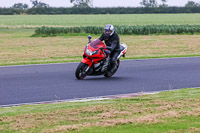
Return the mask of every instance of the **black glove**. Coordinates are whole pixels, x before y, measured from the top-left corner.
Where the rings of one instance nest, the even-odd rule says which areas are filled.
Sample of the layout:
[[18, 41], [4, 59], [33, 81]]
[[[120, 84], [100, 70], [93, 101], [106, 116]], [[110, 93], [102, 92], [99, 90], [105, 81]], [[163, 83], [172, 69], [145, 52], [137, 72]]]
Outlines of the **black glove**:
[[106, 49], [111, 50], [113, 48], [110, 46], [106, 46]]
[[105, 50], [106, 55], [107, 54], [111, 54], [111, 51], [109, 50]]

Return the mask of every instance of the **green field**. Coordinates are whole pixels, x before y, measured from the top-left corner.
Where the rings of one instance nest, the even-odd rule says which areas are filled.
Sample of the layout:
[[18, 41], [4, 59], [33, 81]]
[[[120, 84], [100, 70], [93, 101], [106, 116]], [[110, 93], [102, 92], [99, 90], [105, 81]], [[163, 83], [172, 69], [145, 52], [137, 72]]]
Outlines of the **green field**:
[[[128, 15], [11, 15], [0, 15], [0, 66], [11, 65], [34, 64], [59, 63], [70, 62], [78, 62], [82, 59], [83, 49], [87, 42], [87, 34], [68, 34], [59, 36], [49, 37], [31, 37], [34, 33], [35, 28], [43, 25], [54, 26], [81, 26], [98, 25], [102, 27], [108, 23], [111, 23], [115, 25], [138, 25], [161, 24], [200, 24], [200, 14], [130, 14]], [[199, 46], [200, 38], [198, 34], [196, 35], [150, 35], [146, 36], [126, 35], [120, 35], [121, 42], [125, 42], [128, 46], [128, 50], [127, 55], [125, 59], [157, 58], [174, 57], [183, 57], [200, 56], [200, 44]], [[98, 35], [93, 35], [94, 39], [98, 38], [100, 34]]]
[[[59, 63], [72, 62], [78, 62], [82, 59], [83, 49], [87, 42], [87, 34], [67, 34], [59, 36], [39, 37], [31, 37], [34, 33], [36, 27], [41, 27], [42, 25], [55, 26], [83, 26], [96, 25], [102, 26], [102, 30], [107, 23], [111, 23], [115, 25], [137, 25], [160, 24], [200, 24], [200, 14], [133, 14], [131, 15], [12, 15], [14, 16], [8, 15], [0, 15], [0, 66], [11, 65], [34, 64]], [[120, 35], [121, 42], [127, 43], [128, 47], [127, 57], [124, 59], [158, 58], [173, 57], [183, 57], [200, 56], [200, 44], [199, 46], [200, 38], [198, 34], [196, 35], [149, 35], [145, 36], [139, 35], [140, 36], [132, 35]], [[93, 35], [94, 39], [98, 38], [100, 34], [98, 35]]]
[[[200, 24], [200, 14], [131, 14], [127, 15], [128, 14], [124, 15], [0, 15], [0, 66], [11, 65], [34, 64], [59, 63], [70, 62], [78, 62], [82, 59], [83, 49], [87, 42], [87, 34], [68, 34], [59, 36], [49, 37], [31, 37], [34, 33], [35, 27], [40, 27], [44, 25], [53, 26], [64, 26], [68, 27], [75, 26], [91, 26], [89, 25], [98, 26], [104, 26], [109, 23], [116, 25], [138, 25], [161, 24]], [[127, 55], [125, 59], [157, 58], [172, 57], [183, 57], [200, 56], [200, 48], [199, 43], [200, 39], [198, 34], [196, 35], [151, 35], [153, 36], [120, 35], [121, 42], [125, 42], [128, 46], [128, 50]], [[99, 35], [93, 35], [94, 39], [100, 37], [100, 33]]]
[[13, 132], [11, 133], [32, 132], [39, 132], [48, 133], [63, 132], [67, 132], [100, 133], [98, 132], [105, 133], [127, 133], [133, 132], [140, 133], [200, 133], [200, 88], [193, 89], [191, 88], [189, 89], [182, 89], [174, 91], [164, 92], [152, 95], [146, 95], [139, 97], [126, 98], [110, 100], [96, 101], [85, 102], [65, 103], [50, 104], [36, 105], [28, 105], [16, 107], [6, 108], [0, 108], [0, 132], [4, 133]]
[[[10, 31], [8, 30], [0, 31], [0, 66], [11, 65], [35, 64], [58, 63], [73, 62], [77, 62], [81, 61], [83, 52], [83, 47], [87, 44], [88, 40], [86, 35], [78, 36], [70, 35], [51, 37], [30, 37], [35, 32], [31, 30], [24, 30], [19, 29]], [[126, 57], [121, 59], [131, 59], [154, 58], [179, 57], [200, 56], [200, 44], [199, 46], [200, 39], [199, 35], [162, 35], [142, 36], [120, 35], [121, 42], [125, 42], [128, 46], [128, 49]], [[94, 35], [93, 38], [97, 38], [101, 35]]]
[[104, 26], [109, 23], [116, 25], [141, 25], [162, 24], [172, 24], [176, 25], [191, 24], [200, 24], [200, 14], [124, 14], [120, 15], [0, 15], [0, 27], [18, 28], [23, 27], [28, 27], [30, 28], [39, 27], [43, 25], [54, 26]]

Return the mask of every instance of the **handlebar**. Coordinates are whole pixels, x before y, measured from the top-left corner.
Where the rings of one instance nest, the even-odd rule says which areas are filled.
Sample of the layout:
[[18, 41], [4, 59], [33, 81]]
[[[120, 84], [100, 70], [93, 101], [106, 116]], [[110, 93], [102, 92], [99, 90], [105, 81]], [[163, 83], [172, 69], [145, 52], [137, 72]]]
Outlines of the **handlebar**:
[[100, 47], [101, 50], [105, 50], [107, 48]]
[[100, 49], [106, 49], [110, 50], [113, 49], [109, 46], [106, 46], [106, 48], [100, 47]]
[[107, 48], [100, 47], [100, 48], [104, 53], [109, 54], [111, 53], [110, 50], [104, 50], [108, 48], [106, 47]]
[[112, 48], [113, 47], [107, 46], [106, 45], [106, 49], [111, 50]]

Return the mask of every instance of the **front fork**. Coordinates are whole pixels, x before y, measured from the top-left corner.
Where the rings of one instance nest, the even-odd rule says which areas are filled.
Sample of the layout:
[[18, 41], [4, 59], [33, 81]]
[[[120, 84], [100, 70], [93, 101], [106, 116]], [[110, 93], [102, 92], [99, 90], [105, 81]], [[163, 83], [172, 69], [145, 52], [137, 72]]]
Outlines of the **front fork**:
[[88, 64], [88, 66], [85, 71], [86, 72], [88, 72], [91, 67], [93, 63], [93, 60], [86, 58], [84, 58], [81, 62], [85, 64]]

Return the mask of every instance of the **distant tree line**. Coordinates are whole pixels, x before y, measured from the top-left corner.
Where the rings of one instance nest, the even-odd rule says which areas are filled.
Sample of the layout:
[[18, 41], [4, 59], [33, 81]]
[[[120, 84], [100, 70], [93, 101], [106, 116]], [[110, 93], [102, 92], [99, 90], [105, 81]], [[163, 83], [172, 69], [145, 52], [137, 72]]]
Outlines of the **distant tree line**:
[[9, 8], [0, 8], [0, 15], [6, 15], [25, 14], [47, 14], [51, 15], [60, 14], [143, 14], [147, 13], [151, 14], [156, 13], [200, 13], [200, 7], [155, 7], [151, 8], [147, 7], [129, 8], [56, 8], [48, 7], [50, 8], [44, 7], [40, 8], [32, 8], [25, 10], [21, 9]]
[[[38, 8], [49, 7], [49, 5], [45, 3], [41, 2], [40, 2], [37, 0], [30, 0], [33, 6], [31, 7], [34, 8]], [[27, 4], [19, 3], [15, 3], [12, 7], [12, 8], [17, 9], [21, 9], [25, 10], [29, 8]]]
[[200, 13], [200, 3], [197, 3], [192, 1], [188, 1], [185, 5], [184, 7], [171, 7], [166, 4], [167, 0], [161, 0], [162, 4], [158, 4], [156, 0], [143, 0], [140, 3], [142, 7], [130, 7], [124, 8], [126, 7], [102, 8], [93, 8], [92, 5], [92, 0], [70, 0], [71, 3], [73, 3], [73, 7], [69, 8], [55, 8], [51, 7], [47, 4], [42, 2], [40, 2], [37, 0], [29, 0], [31, 1], [33, 6], [30, 9], [27, 4], [19, 3], [14, 4], [11, 8], [0, 8], [0, 15], [4, 15], [25, 14], [50, 14], [48, 15], [55, 14], [135, 14], [156, 13]]

